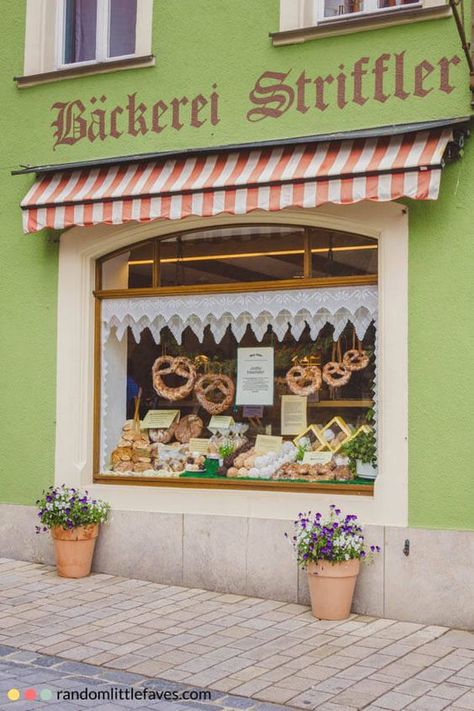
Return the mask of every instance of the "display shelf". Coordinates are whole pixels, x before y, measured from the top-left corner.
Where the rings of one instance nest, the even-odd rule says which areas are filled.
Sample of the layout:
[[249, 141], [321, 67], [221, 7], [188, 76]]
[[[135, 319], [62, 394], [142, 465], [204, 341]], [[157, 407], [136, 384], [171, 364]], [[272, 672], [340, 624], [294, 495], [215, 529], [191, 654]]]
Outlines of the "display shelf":
[[236, 479], [224, 477], [209, 478], [185, 477], [156, 478], [137, 476], [122, 476], [103, 474], [99, 474], [94, 477], [94, 483], [98, 484], [121, 485], [132, 485], [158, 487], [189, 488], [240, 489], [248, 489], [272, 491], [280, 491], [300, 493], [306, 491], [306, 492], [361, 496], [374, 496], [374, 482], [365, 480], [314, 482], [283, 480], [278, 481], [251, 479]]
[[346, 399], [342, 400], [322, 400], [318, 402], [309, 402], [308, 405], [309, 408], [313, 408], [317, 407], [324, 408], [334, 408], [338, 407], [343, 408], [368, 408], [373, 407], [374, 403], [371, 399]]

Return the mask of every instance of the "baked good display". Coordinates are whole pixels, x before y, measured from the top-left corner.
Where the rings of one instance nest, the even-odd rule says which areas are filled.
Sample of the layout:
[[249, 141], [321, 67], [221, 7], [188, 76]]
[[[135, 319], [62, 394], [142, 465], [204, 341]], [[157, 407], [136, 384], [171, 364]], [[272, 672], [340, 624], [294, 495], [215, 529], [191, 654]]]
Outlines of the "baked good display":
[[352, 373], [351, 371], [344, 363], [335, 361], [330, 361], [323, 367], [323, 380], [329, 385], [334, 388], [342, 387], [348, 383], [351, 377]]
[[151, 428], [147, 431], [151, 442], [156, 442], [166, 444], [173, 441], [178, 423], [176, 421], [171, 424], [171, 426], [165, 429], [163, 428], [158, 429], [156, 428]]
[[[167, 355], [157, 358], [152, 367], [152, 374], [153, 386], [158, 395], [170, 401], [176, 401], [181, 400], [190, 395], [193, 390], [196, 380], [197, 373], [194, 365], [190, 359], [184, 356], [172, 356]], [[168, 386], [163, 377], [172, 375], [178, 376], [186, 380], [182, 385], [175, 387]]]
[[137, 421], [131, 420], [126, 422], [122, 428], [121, 437], [117, 446], [113, 451], [111, 455], [111, 467], [112, 471], [122, 474], [140, 473], [144, 471], [152, 469], [152, 462], [151, 458], [152, 448], [149, 438], [145, 431], [139, 431]]
[[303, 396], [307, 396], [316, 392], [321, 388], [322, 382], [322, 376], [320, 368], [314, 365], [305, 366], [299, 365], [295, 365], [286, 373], [286, 380], [288, 387], [293, 394]]
[[205, 374], [198, 379], [195, 385], [195, 393], [199, 403], [206, 411], [212, 415], [217, 415], [222, 413], [232, 405], [235, 391], [235, 387], [232, 379], [228, 376], [220, 374]]
[[204, 424], [201, 418], [196, 415], [187, 415], [181, 419], [176, 428], [174, 434], [177, 441], [181, 443], [188, 443], [191, 438], [199, 438], [204, 428]]
[[352, 372], [361, 370], [367, 367], [370, 359], [368, 354], [365, 350], [361, 349], [354, 349], [349, 350], [344, 353], [343, 358], [343, 363], [348, 370]]

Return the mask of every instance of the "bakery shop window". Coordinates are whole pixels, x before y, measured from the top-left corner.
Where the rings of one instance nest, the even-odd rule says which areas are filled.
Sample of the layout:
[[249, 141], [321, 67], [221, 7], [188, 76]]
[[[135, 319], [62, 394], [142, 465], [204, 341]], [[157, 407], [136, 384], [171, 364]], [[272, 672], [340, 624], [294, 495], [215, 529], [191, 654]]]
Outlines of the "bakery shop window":
[[278, 482], [313, 485], [320, 483], [365, 484], [376, 477], [377, 241], [364, 236], [316, 228], [266, 225], [208, 229], [153, 239], [105, 257], [98, 264], [97, 297], [100, 301], [98, 356], [101, 389], [96, 396], [99, 446], [96, 453], [96, 476], [101, 480], [176, 482], [211, 485], [230, 480], [278, 487]]

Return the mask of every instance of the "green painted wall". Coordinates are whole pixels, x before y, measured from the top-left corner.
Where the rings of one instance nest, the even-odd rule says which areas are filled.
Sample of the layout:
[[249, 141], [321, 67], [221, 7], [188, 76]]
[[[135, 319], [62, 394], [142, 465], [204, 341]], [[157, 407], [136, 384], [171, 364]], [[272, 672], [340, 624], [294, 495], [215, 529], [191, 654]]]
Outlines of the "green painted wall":
[[[267, 33], [278, 29], [279, 0], [155, 0], [153, 53], [157, 56], [155, 67], [66, 80], [19, 91], [11, 77], [23, 73], [25, 0], [2, 0], [2, 13], [9, 18], [9, 32], [3, 34], [0, 49], [0, 236], [3, 246], [1, 263], [0, 356], [2, 368], [0, 466], [0, 502], [33, 503], [40, 489], [53, 481], [54, 462], [57, 247], [44, 234], [24, 237], [18, 204], [32, 183], [32, 177], [11, 177], [9, 172], [20, 164], [56, 163], [146, 152], [281, 138], [469, 115], [470, 103], [467, 68], [452, 18], [274, 48]], [[462, 379], [457, 387], [447, 375], [455, 357], [468, 358], [472, 341], [469, 261], [474, 248], [472, 194], [474, 183], [474, 144], [462, 162], [447, 168], [440, 203], [410, 204], [410, 524], [417, 526], [472, 528], [472, 495], [469, 503], [470, 464], [469, 393], [474, 390], [470, 371], [457, 369]], [[126, 107], [129, 93], [147, 105], [147, 133], [133, 137], [125, 131], [121, 137], [54, 146], [54, 103], [83, 102], [87, 113], [91, 96], [108, 98], [99, 108]], [[292, 105], [278, 118], [249, 121], [246, 113], [255, 106], [248, 96], [263, 72], [290, 73], [281, 94], [284, 108], [304, 70], [306, 97], [294, 95]], [[188, 97], [180, 131], [168, 126], [158, 133], [151, 130], [150, 111], [153, 103]], [[199, 128], [190, 125], [190, 101], [199, 93], [208, 99], [217, 84], [219, 122], [208, 120]], [[362, 106], [354, 102], [351, 72], [355, 62], [367, 56], [361, 92], [368, 100]], [[330, 74], [336, 78], [326, 88], [327, 110], [316, 110], [313, 79]], [[404, 55], [406, 100], [395, 97], [394, 55]], [[451, 92], [440, 90], [439, 60], [458, 56], [461, 61], [450, 69]], [[424, 60], [432, 65], [425, 82], [427, 96], [415, 96], [415, 67]], [[378, 96], [388, 95], [385, 101], [375, 99], [375, 61], [385, 53], [389, 55]], [[459, 442], [467, 443], [467, 455], [448, 470], [444, 467]], [[346, 74], [346, 106], [337, 106], [337, 74]], [[169, 122], [170, 108], [160, 122]]]
[[474, 191], [474, 141], [472, 137], [467, 143], [464, 159], [444, 170], [440, 200], [434, 203], [410, 202], [409, 311], [409, 520], [412, 526], [436, 528], [474, 529], [474, 439], [472, 429], [474, 382], [473, 356], [474, 350], [474, 277], [474, 212], [472, 202]]
[[[86, 158], [299, 136], [458, 116], [469, 114], [470, 94], [466, 77], [466, 66], [453, 18], [441, 19], [274, 48], [267, 33], [278, 29], [279, 0], [180, 0], [176, 2], [155, 0], [153, 53], [157, 56], [155, 67], [67, 80], [20, 90], [8, 78], [14, 74], [22, 74], [22, 22], [17, 21], [15, 60], [10, 62], [4, 78], [2, 94], [15, 113], [16, 136], [21, 137], [16, 150], [17, 161], [25, 163], [66, 162]], [[125, 133], [119, 138], [97, 139], [92, 143], [85, 139], [73, 145], [54, 146], [52, 122], [58, 113], [50, 108], [54, 103], [81, 100], [86, 110], [82, 118], [87, 119], [91, 108], [111, 110], [118, 104], [123, 109], [127, 104], [127, 96], [134, 93], [148, 108], [146, 134], [133, 137]], [[293, 99], [292, 105], [277, 118], [267, 117], [259, 121], [247, 119], [248, 111], [256, 106], [248, 97], [263, 72], [289, 73], [284, 83], [291, 87], [280, 91], [283, 111]], [[198, 93], [209, 99], [215, 83], [219, 97], [219, 123], [213, 126], [209, 118], [199, 129], [190, 125], [191, 101]], [[188, 105], [180, 108], [182, 127], [178, 130], [170, 126], [170, 107], [161, 120], [161, 125], [168, 124], [159, 134], [151, 130], [150, 107], [161, 100], [169, 107], [173, 98], [188, 98]], [[353, 63], [365, 57], [370, 60], [362, 67], [367, 73], [362, 79], [363, 106], [353, 102]], [[394, 96], [395, 55], [404, 53], [405, 79], [403, 89], [411, 95], [403, 100]], [[427, 96], [414, 96], [415, 68], [422, 61], [429, 61], [434, 69], [425, 81]], [[325, 86], [326, 110], [315, 109], [315, 88], [310, 79], [332, 75], [335, 81]], [[458, 57], [460, 63], [450, 67], [449, 80], [452, 90], [440, 91], [440, 59]], [[375, 61], [384, 54], [388, 55], [379, 100], [375, 99]], [[340, 65], [346, 75], [346, 106], [339, 108], [336, 100]], [[308, 81], [299, 111], [295, 83], [304, 70]], [[22, 20], [18, 7], [25, 4], [9, 0], [10, 11]], [[90, 99], [103, 97], [107, 100], [91, 106]], [[118, 120], [123, 131], [126, 117], [122, 114]]]

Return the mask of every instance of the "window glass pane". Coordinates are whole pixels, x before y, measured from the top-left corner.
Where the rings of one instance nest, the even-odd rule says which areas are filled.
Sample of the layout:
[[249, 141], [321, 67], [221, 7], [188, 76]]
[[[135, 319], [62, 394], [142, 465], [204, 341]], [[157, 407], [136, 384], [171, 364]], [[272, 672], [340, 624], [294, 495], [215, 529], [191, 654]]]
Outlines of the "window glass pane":
[[110, 24], [109, 47], [109, 57], [116, 57], [135, 54], [136, 46], [137, 0], [110, 0]]
[[[291, 327], [279, 341], [270, 325], [260, 341], [250, 325], [238, 340], [230, 328], [217, 341], [208, 325], [200, 337], [189, 326], [178, 341], [167, 326], [152, 334], [148, 328], [143, 328], [138, 340], [129, 327], [122, 338], [117, 338], [113, 328], [105, 347], [105, 386], [106, 408], [103, 413], [102, 452], [102, 470], [118, 476], [177, 477], [197, 476], [203, 479], [213, 476], [210, 469], [197, 473], [191, 468], [185, 473], [193, 457], [192, 446], [175, 426], [148, 429], [143, 422], [150, 410], [162, 413], [177, 411], [183, 425], [188, 420], [192, 436], [207, 440], [207, 454], [211, 454], [227, 443], [232, 448], [244, 435], [252, 462], [227, 463], [218, 475], [238, 478], [300, 481], [352, 481], [355, 476], [341, 447], [362, 428], [367, 432], [372, 430], [375, 362], [375, 325], [370, 324], [361, 343], [356, 338], [352, 324], [348, 321], [338, 341], [334, 342], [334, 326], [326, 322], [314, 338], [308, 326], [294, 336]], [[240, 347], [273, 349], [274, 373], [274, 404], [251, 408], [234, 405], [234, 397], [220, 414], [231, 416], [237, 425], [230, 434], [216, 433], [210, 426], [212, 413], [197, 398], [195, 386], [183, 395], [170, 400], [155, 389], [152, 372], [155, 361], [163, 356], [187, 358], [196, 366], [199, 378], [205, 373], [227, 375], [235, 385], [237, 378], [237, 354]], [[290, 434], [282, 429], [282, 397], [293, 394], [288, 384], [287, 372], [296, 365], [310, 365], [321, 369], [331, 361], [341, 361], [354, 348], [366, 358], [361, 368], [352, 370], [348, 381], [340, 387], [333, 387], [323, 380], [320, 389], [302, 399], [307, 423], [301, 430]], [[258, 435], [282, 436], [291, 458], [271, 470], [266, 468], [271, 462], [257, 461], [253, 449]], [[169, 372], [161, 376], [169, 392], [186, 385], [187, 380], [177, 373]], [[305, 450], [324, 453], [311, 468], [305, 467], [302, 460]], [[140, 392], [139, 413], [143, 429], [133, 427], [136, 399]], [[300, 453], [291, 444], [296, 438], [300, 447]], [[218, 394], [210, 394], [209, 399], [218, 400]], [[221, 450], [220, 455], [225, 456], [227, 450]], [[207, 469], [202, 461], [199, 468]]]
[[378, 0], [378, 8], [384, 8], [397, 7], [411, 4], [419, 2], [419, 0]]
[[324, 17], [334, 17], [340, 15], [355, 13], [364, 11], [364, 0], [324, 0]]
[[301, 278], [304, 273], [304, 230], [296, 227], [269, 227], [229, 228], [185, 234], [160, 242], [160, 264], [161, 286], [169, 286], [261, 281]]
[[148, 288], [152, 287], [153, 272], [153, 244], [149, 242], [133, 248], [128, 251], [112, 257], [103, 262], [102, 267], [102, 289], [107, 290], [115, 289], [140, 288]]
[[313, 277], [328, 277], [372, 275], [377, 274], [377, 240], [347, 233], [318, 229], [311, 232], [312, 273]]
[[97, 0], [66, 0], [65, 10], [64, 59], [65, 64], [94, 60], [96, 56], [97, 14]]

